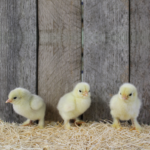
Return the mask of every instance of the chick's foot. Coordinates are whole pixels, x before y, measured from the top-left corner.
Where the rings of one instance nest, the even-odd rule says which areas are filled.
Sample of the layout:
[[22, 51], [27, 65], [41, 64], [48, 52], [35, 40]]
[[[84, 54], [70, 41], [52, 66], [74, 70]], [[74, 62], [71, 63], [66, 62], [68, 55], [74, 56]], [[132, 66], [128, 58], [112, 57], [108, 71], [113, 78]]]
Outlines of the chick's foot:
[[31, 120], [27, 119], [24, 123], [21, 124], [24, 126], [32, 125], [31, 124]]
[[113, 122], [112, 127], [117, 129], [121, 129], [121, 127], [119, 123], [114, 123]]
[[142, 127], [140, 126], [136, 126], [135, 128], [137, 132], [141, 132], [142, 131]]
[[43, 126], [38, 125], [39, 128], [42, 129], [45, 127]]

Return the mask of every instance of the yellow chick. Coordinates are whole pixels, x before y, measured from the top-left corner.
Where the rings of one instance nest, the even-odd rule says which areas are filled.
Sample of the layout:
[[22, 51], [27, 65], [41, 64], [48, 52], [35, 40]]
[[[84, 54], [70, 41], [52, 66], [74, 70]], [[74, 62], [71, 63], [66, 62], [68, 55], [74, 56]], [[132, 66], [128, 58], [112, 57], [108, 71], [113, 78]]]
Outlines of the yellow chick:
[[136, 130], [141, 131], [141, 127], [138, 122], [137, 119], [137, 118], [139, 114], [141, 105], [141, 101], [138, 97], [138, 95], [136, 87], [132, 84], [128, 83], [124, 83], [120, 88], [118, 94], [115, 95], [111, 98], [110, 103], [111, 114], [113, 118], [113, 124], [112, 126], [116, 128], [120, 128], [120, 125], [119, 120], [130, 120], [131, 118], [132, 123], [134, 126]]
[[13, 108], [17, 114], [24, 116], [24, 117], [28, 119], [21, 125], [26, 125], [30, 124], [31, 120], [36, 121], [34, 120], [39, 120], [38, 126], [41, 128], [45, 127], [44, 126], [44, 118], [45, 114], [46, 106], [42, 98], [36, 95], [32, 94], [27, 90], [23, 88], [17, 88], [13, 90], [9, 93], [8, 100], [7, 99], [6, 103], [11, 103], [13, 104]]
[[70, 128], [70, 124], [69, 121], [70, 119], [74, 119], [78, 120], [78, 118], [77, 117], [84, 113], [90, 106], [91, 102], [90, 93], [90, 87], [88, 83], [82, 82], [76, 85], [72, 92], [68, 93], [61, 97], [58, 103], [57, 108], [59, 112], [59, 113], [63, 119], [64, 120], [65, 128], [68, 129]]

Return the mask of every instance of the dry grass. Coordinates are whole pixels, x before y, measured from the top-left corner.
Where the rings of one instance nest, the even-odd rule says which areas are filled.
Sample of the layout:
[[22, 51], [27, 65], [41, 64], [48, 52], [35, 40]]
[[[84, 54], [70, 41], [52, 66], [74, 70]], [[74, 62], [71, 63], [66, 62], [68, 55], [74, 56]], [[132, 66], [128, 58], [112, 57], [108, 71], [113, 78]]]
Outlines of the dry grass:
[[68, 150], [82, 150], [115, 149], [137, 149], [150, 149], [150, 126], [146, 125], [143, 125], [143, 131], [140, 133], [136, 132], [135, 130], [131, 131], [130, 130], [131, 127], [124, 122], [122, 130], [117, 130], [112, 128], [109, 122], [104, 123], [102, 122], [92, 122], [86, 123], [79, 127], [74, 126], [69, 130], [65, 130], [61, 124], [53, 122], [46, 123], [46, 127], [44, 129], [40, 129], [33, 125], [31, 126], [25, 126], [18, 125], [14, 123], [11, 124], [0, 121], [0, 150], [13, 150], [17, 149], [26, 150]]

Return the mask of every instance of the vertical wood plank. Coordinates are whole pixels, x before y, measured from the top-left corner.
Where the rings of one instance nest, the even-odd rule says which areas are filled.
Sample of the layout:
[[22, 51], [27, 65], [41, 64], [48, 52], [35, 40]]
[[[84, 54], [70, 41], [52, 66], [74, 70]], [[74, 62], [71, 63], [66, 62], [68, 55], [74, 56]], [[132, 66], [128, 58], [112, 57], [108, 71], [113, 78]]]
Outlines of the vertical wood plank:
[[128, 82], [129, 78], [129, 44], [128, 40], [129, 24], [129, 4], [128, 0], [93, 0], [95, 1], [88, 0], [84, 0], [84, 35], [85, 39], [84, 44], [84, 81], [89, 82], [91, 86], [92, 105], [88, 110], [83, 116], [84, 120], [94, 120], [98, 121], [101, 119], [111, 119], [109, 106], [109, 102], [111, 97], [118, 92], [120, 85], [124, 82]]
[[66, 92], [70, 92], [73, 88], [74, 84], [80, 81], [81, 61], [81, 9], [80, 0], [39, 0], [38, 7], [39, 5], [39, 49], [38, 62], [39, 66], [38, 71], [38, 91], [39, 95], [43, 97], [47, 104], [46, 119], [51, 120], [55, 120], [57, 121], [61, 119], [56, 108], [58, 101], [62, 95], [66, 93]]
[[139, 118], [139, 121], [143, 123], [150, 123], [150, 1], [146, 0], [139, 1], [135, 0], [131, 0], [130, 5], [130, 37], [131, 41], [130, 46], [131, 44], [130, 51], [130, 82], [136, 85], [138, 89], [139, 93], [139, 97], [141, 98], [143, 104], [142, 107]]
[[36, 90], [36, 0], [10, 0], [0, 0], [0, 118], [6, 121], [15, 122], [20, 122], [24, 120], [24, 118], [19, 116], [14, 112], [11, 104], [5, 104], [6, 99], [7, 100], [9, 92], [16, 87], [20, 86], [28, 89], [35, 94]]

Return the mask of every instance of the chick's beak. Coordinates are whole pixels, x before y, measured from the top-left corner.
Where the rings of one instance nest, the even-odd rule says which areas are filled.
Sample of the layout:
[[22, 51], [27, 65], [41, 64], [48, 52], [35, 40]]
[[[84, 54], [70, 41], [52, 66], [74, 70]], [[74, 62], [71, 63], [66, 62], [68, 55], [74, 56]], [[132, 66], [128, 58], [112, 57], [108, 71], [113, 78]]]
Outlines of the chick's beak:
[[13, 101], [9, 99], [4, 103], [11, 103]]
[[125, 100], [127, 100], [129, 98], [125, 95], [124, 95], [121, 97]]
[[86, 90], [83, 94], [83, 96], [87, 96], [88, 94], [88, 92]]

